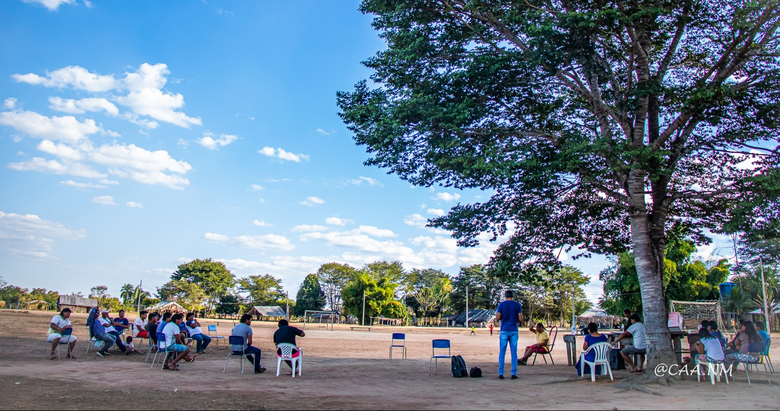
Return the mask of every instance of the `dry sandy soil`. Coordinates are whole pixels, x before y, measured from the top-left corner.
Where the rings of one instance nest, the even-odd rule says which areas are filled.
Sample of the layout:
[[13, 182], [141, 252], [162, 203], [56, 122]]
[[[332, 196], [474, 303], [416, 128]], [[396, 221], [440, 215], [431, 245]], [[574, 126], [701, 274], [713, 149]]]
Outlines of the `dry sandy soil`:
[[[588, 379], [577, 379], [574, 368], [566, 365], [565, 348], [560, 335], [554, 352], [555, 364], [519, 367], [519, 380], [497, 380], [498, 333], [491, 337], [487, 330], [478, 330], [477, 336], [469, 336], [468, 330], [417, 328], [374, 328], [370, 331], [351, 331], [345, 325], [332, 331], [309, 325], [306, 337], [298, 340], [305, 353], [303, 377], [275, 376], [276, 360], [271, 339], [276, 324], [253, 322], [255, 345], [263, 350], [267, 373], [239, 375], [238, 360], [231, 359], [227, 373], [222, 373], [227, 351], [212, 347], [193, 364], [182, 363], [180, 372], [152, 369], [142, 356], [113, 355], [106, 358], [85, 354], [87, 335], [84, 314], [73, 314], [74, 332], [79, 338], [75, 352], [79, 359], [45, 360], [44, 338], [52, 313], [0, 310], [0, 409], [385, 409], [717, 409], [777, 409], [780, 402], [780, 374], [771, 374], [772, 386], [768, 385], [765, 373], [750, 376], [754, 386], [748, 387], [744, 372], [735, 373], [736, 382], [713, 385], [689, 377], [671, 387], [647, 386], [654, 394], [636, 391], [624, 392], [617, 385], [630, 373], [616, 370], [614, 383], [604, 376], [593, 383]], [[446, 338], [452, 340], [453, 354], [462, 354], [469, 368], [476, 365], [483, 369], [484, 377], [480, 379], [454, 379], [449, 372], [449, 361], [444, 362], [437, 375], [428, 375], [431, 339]], [[407, 332], [408, 360], [388, 360], [389, 340], [392, 332]], [[228, 334], [232, 326], [230, 321], [204, 320], [204, 325], [217, 323], [222, 335]], [[533, 336], [527, 330], [520, 335], [520, 347], [533, 343]], [[772, 355], [780, 364], [780, 350], [774, 346]]]

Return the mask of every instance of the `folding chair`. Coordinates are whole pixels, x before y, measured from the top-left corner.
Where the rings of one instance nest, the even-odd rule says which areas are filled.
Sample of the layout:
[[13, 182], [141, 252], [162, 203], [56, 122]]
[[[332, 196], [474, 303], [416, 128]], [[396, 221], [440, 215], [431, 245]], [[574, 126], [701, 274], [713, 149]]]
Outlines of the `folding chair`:
[[[549, 334], [551, 339], [548, 341], [548, 345], [545, 350], [545, 352], [541, 353], [546, 365], [547, 363], [545, 355], [549, 355], [551, 360], [552, 365], [554, 365], [553, 357], [552, 357], [551, 353], [554, 347], [558, 329], [557, 326], [553, 326], [550, 330]], [[534, 365], [537, 356], [540, 352], [536, 352], [534, 355], [534, 359], [531, 365]]]
[[405, 333], [392, 333], [391, 345], [389, 349], [389, 359], [393, 360], [392, 359], [393, 348], [402, 348], [402, 360], [407, 358], [406, 352], [405, 339]]
[[161, 366], [161, 370], [162, 370], [168, 358], [169, 354], [175, 354], [175, 352], [168, 351], [166, 338], [164, 334], [160, 332], [156, 333], [157, 345], [157, 350], [154, 357], [153, 356], [153, 361], [150, 368], [154, 367], [157, 358], [160, 353], [163, 353]]
[[283, 361], [291, 361], [292, 377], [294, 378], [296, 370], [296, 362], [298, 366], [298, 375], [301, 376], [302, 368], [302, 350], [293, 344], [285, 343], [279, 343], [277, 346], [277, 371], [276, 376], [278, 377], [280, 374], [281, 365]]
[[[431, 362], [435, 361], [435, 375], [438, 371], [438, 359], [449, 359], [452, 357], [451, 352], [451, 347], [450, 340], [442, 339], [436, 339], [432, 341], [432, 356], [429, 362], [429, 376], [430, 374]], [[445, 349], [447, 350], [447, 354], [445, 355], [440, 352]], [[439, 349], [440, 354], [437, 354], [437, 349]]]
[[[226, 342], [225, 340], [225, 336], [218, 336], [217, 330], [217, 326], [215, 325], [208, 325], [207, 335], [213, 339], [211, 340], [215, 340], [215, 344], [218, 350], [219, 348], [219, 343], [221, 340], [224, 346]], [[212, 334], [213, 331], [213, 336]]]
[[153, 339], [151, 334], [149, 334], [149, 349], [147, 353], [146, 357], [144, 361], [145, 363], [148, 362], [149, 357], [152, 352], [153, 351], [157, 352], [158, 350], [157, 340]]
[[[70, 348], [70, 341], [66, 342], [68, 343], [62, 342], [64, 337], [68, 337], [72, 335], [72, 327], [64, 330], [61, 334], [61, 338], [55, 349], [58, 360], [61, 360], [59, 346], [65, 343], [68, 347], [68, 356], [71, 353]], [[48, 334], [45, 341], [46, 347], [44, 358], [48, 358], [50, 353], [50, 349], [52, 342], [48, 341]]]
[[709, 374], [712, 385], [715, 385], [715, 380], [720, 381], [721, 374], [725, 377], [726, 383], [729, 384], [728, 372], [725, 365], [725, 361], [721, 361], [711, 362], [710, 361], [700, 362], [697, 355], [693, 355], [694, 361], [695, 366], [696, 364], [697, 376], [697, 382], [701, 382], [701, 376], [702, 374], [699, 365], [703, 364], [707, 366], [707, 373]]
[[[585, 375], [584, 368], [585, 364], [589, 364], [592, 383], [595, 382], [596, 368], [597, 365], [602, 366], [601, 375], [609, 374], [611, 380], [614, 380], [609, 361], [609, 353], [612, 347], [610, 343], [606, 342], [601, 342], [589, 346], [588, 349], [581, 353], [580, 360], [580, 374], [583, 379]], [[589, 361], [585, 359], [586, 355], [592, 352], [595, 354], [594, 361]]]
[[[244, 343], [244, 337], [240, 336], [228, 336], [228, 343], [231, 347], [231, 352], [227, 355], [225, 364], [223, 370], [223, 375], [226, 371], [227, 366], [230, 358], [234, 356], [240, 356], [240, 363], [241, 369], [240, 369], [242, 376], [244, 373], [244, 361], [250, 362], [249, 361], [247, 356], [252, 354], [245, 354], [246, 347]], [[240, 351], [233, 350], [236, 345], [242, 347]], [[255, 372], [253, 366], [253, 375]], [[259, 361], [259, 359], [257, 358], [254, 360]]]

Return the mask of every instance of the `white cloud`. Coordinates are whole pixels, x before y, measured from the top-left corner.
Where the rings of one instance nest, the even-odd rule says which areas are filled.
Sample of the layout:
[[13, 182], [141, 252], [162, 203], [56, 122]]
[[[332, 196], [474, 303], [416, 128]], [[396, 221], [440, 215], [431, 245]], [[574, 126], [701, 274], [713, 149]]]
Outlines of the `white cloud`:
[[187, 148], [188, 147], [190, 143], [186, 140], [182, 138], [179, 138], [177, 141], [177, 147]]
[[253, 222], [254, 225], [260, 227], [272, 227], [273, 225], [264, 221], [262, 221], [255, 219]]
[[46, 153], [51, 154], [64, 160], [75, 161], [80, 161], [84, 159], [84, 154], [80, 149], [64, 144], [55, 143], [49, 140], [43, 140], [37, 145], [37, 149]]
[[11, 97], [4, 100], [4, 108], [10, 109], [14, 109], [16, 106], [17, 99], [13, 97]]
[[115, 116], [119, 114], [119, 110], [115, 105], [104, 98], [86, 98], [78, 100], [70, 99], [63, 99], [59, 97], [49, 97], [50, 108], [56, 111], [64, 112], [72, 114], [82, 114], [86, 112], [96, 112], [105, 111], [109, 114]]
[[337, 247], [344, 247], [361, 251], [375, 253], [389, 259], [405, 261], [414, 261], [414, 251], [410, 248], [397, 241], [380, 241], [369, 236], [359, 230], [353, 230], [349, 231], [341, 232], [336, 231], [323, 233], [321, 232], [315, 232], [303, 234], [299, 237], [303, 241], [324, 241], [328, 246]]
[[97, 196], [93, 197], [92, 202], [102, 205], [116, 205], [116, 202], [114, 201], [114, 197], [109, 195], [106, 195], [102, 196]]
[[186, 162], [173, 159], [166, 150], [149, 151], [134, 145], [120, 145], [115, 143], [111, 145], [104, 145], [89, 152], [88, 156], [91, 161], [108, 167], [112, 174], [128, 178], [141, 183], [153, 185], [157, 184], [176, 189], [182, 189], [189, 184], [189, 180], [181, 175], [185, 174], [193, 168]]
[[73, 143], [87, 139], [91, 135], [100, 132], [106, 132], [91, 119], [87, 119], [82, 122], [71, 116], [51, 117], [44, 116], [35, 112], [25, 111], [11, 111], [9, 112], [0, 112], [0, 125], [4, 125], [12, 127], [19, 131], [42, 139], [67, 141]]
[[413, 214], [408, 216], [404, 217], [404, 223], [408, 225], [420, 228], [424, 228], [428, 222], [426, 218], [419, 214]]
[[278, 158], [284, 160], [296, 162], [300, 162], [302, 160], [308, 160], [310, 156], [302, 154], [296, 154], [286, 151], [281, 148], [265, 147], [257, 151], [261, 154], [266, 156]]
[[269, 249], [290, 251], [296, 247], [284, 236], [272, 234], [262, 235], [245, 235], [234, 237], [229, 237], [224, 235], [212, 233], [207, 233], [203, 236], [209, 240], [216, 242], [225, 243], [243, 248], [258, 250], [265, 250]]
[[92, 183], [84, 183], [76, 182], [72, 180], [69, 180], [65, 181], [61, 181], [60, 184], [80, 188], [94, 188], [99, 189], [106, 188], [106, 186]]
[[262, 185], [256, 184], [251, 184], [250, 187], [253, 191], [259, 191], [264, 190], [264, 187]]
[[310, 232], [323, 231], [328, 229], [328, 227], [320, 225], [308, 225], [304, 224], [302, 225], [298, 225], [291, 228], [292, 233], [293, 232]]
[[377, 180], [369, 177], [361, 176], [357, 179], [351, 179], [347, 181], [350, 184], [359, 185], [363, 183], [365, 183], [371, 186], [384, 186]]
[[431, 208], [427, 210], [428, 213], [435, 216], [442, 216], [446, 214], [444, 210], [442, 209]]
[[321, 134], [327, 136], [331, 134], [320, 128], [319, 127], [316, 131]]
[[383, 237], [397, 237], [397, 234], [391, 230], [387, 229], [382, 229], [372, 226], [360, 225], [358, 229], [359, 232], [367, 234], [373, 236], [382, 238]]
[[211, 150], [215, 150], [219, 147], [223, 147], [228, 145], [237, 140], [239, 138], [235, 135], [223, 134], [222, 133], [218, 139], [214, 139], [213, 136], [215, 134], [208, 132], [204, 132], [203, 137], [197, 140], [198, 144]]
[[[11, 76], [15, 81], [26, 83], [33, 85], [42, 85], [46, 87], [64, 88], [69, 87], [78, 90], [82, 90], [92, 92], [104, 92], [114, 90], [120, 86], [121, 82], [117, 80], [111, 75], [98, 75], [78, 66], [69, 66], [50, 72], [46, 71], [46, 76], [44, 77], [31, 73], [25, 74], [14, 74]], [[57, 1], [55, 0], [44, 0], [47, 1]]]
[[59, 175], [68, 175], [86, 178], [103, 178], [108, 175], [101, 173], [82, 163], [62, 163], [56, 160], [48, 160], [35, 156], [32, 160], [8, 164], [7, 167], [19, 171], [33, 171], [53, 173]]
[[444, 192], [439, 192], [441, 193], [436, 193], [436, 194], [433, 198], [437, 200], [443, 200], [441, 201], [451, 202], [457, 200], [461, 198], [460, 194], [454, 193], [455, 194]]
[[140, 203], [132, 201], [128, 201], [126, 204], [128, 207], [133, 208], [143, 208], [143, 205]]
[[318, 205], [324, 204], [325, 202], [324, 200], [314, 196], [310, 196], [300, 204], [311, 207]]
[[346, 219], [342, 219], [337, 217], [330, 217], [325, 220], [327, 224], [340, 226], [344, 226], [351, 221]]
[[56, 240], [72, 240], [85, 238], [85, 230], [74, 230], [65, 228], [61, 223], [41, 219], [38, 215], [29, 214], [23, 215], [0, 212], [0, 251], [7, 254], [37, 259], [57, 259], [51, 255]]
[[110, 185], [118, 185], [119, 183], [118, 181], [105, 179], [100, 179], [99, 182], [103, 184]]

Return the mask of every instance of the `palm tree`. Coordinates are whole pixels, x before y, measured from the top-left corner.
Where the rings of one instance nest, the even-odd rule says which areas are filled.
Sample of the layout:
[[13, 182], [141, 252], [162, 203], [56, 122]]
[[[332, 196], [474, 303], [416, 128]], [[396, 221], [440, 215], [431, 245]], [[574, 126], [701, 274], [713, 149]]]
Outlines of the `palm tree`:
[[748, 294], [743, 292], [741, 288], [735, 287], [731, 289], [731, 294], [727, 301], [726, 305], [726, 309], [732, 312], [734, 312], [741, 316], [743, 314], [747, 312], [754, 307], [754, 303], [751, 300]]
[[132, 303], [133, 298], [135, 294], [135, 287], [130, 284], [125, 284], [121, 287], [120, 296], [124, 306], [126, 307]]

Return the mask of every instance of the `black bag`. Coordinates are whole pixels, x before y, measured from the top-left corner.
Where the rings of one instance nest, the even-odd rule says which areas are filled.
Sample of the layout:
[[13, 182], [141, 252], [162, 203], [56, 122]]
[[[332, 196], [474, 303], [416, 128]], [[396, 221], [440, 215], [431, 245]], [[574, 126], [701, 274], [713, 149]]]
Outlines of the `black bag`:
[[469, 373], [469, 376], [472, 378], [481, 378], [482, 376], [482, 370], [478, 367], [474, 366], [476, 367], [472, 367]]
[[609, 351], [609, 362], [611, 370], [625, 370], [625, 363], [621, 355], [619, 350], [614, 349]]
[[467, 377], [469, 374], [466, 365], [465, 360], [459, 355], [455, 356], [452, 356], [451, 362], [452, 370], [453, 377], [458, 378]]

